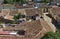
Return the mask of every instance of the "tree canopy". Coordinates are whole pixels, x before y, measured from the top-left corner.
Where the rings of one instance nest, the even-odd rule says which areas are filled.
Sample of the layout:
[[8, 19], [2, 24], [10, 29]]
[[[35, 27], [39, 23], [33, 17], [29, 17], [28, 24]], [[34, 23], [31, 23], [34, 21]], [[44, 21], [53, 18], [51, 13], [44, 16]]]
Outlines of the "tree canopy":
[[25, 0], [4, 0], [5, 5], [6, 4], [10, 3], [8, 4], [15, 3], [21, 3], [21, 4], [27, 1]]
[[[20, 3], [21, 4], [26, 3], [26, 0], [4, 0], [4, 3], [8, 4], [9, 2], [9, 4], [14, 3]], [[42, 0], [41, 3], [49, 3], [51, 1], [49, 0]]]
[[13, 0], [4, 0], [5, 5], [6, 4], [9, 3], [13, 3]]
[[49, 0], [43, 0], [40, 2], [45, 3], [49, 3], [51, 1]]
[[41, 39], [60, 39], [60, 30], [58, 30], [54, 33], [55, 32], [49, 32], [44, 35]]

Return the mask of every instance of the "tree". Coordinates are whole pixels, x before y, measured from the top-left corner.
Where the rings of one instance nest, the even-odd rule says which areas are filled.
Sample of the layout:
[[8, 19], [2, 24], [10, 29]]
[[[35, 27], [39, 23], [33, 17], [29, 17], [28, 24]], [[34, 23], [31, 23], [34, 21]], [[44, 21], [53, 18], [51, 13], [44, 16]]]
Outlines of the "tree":
[[47, 3], [50, 3], [50, 0], [46, 0]]
[[26, 3], [26, 0], [22, 0], [18, 1], [18, 0], [16, 1], [21, 4]]
[[15, 22], [17, 21], [17, 17], [18, 16], [14, 15], [14, 18], [13, 18]]
[[56, 33], [58, 37], [58, 39], [60, 39], [60, 29], [56, 31]]
[[20, 18], [22, 18], [22, 17], [21, 13], [18, 14], [13, 16], [15, 17], [13, 18], [16, 23], [17, 23]]
[[13, 3], [13, 0], [4, 0], [5, 5], [6, 4], [10, 4]]
[[4, 4], [21, 4], [26, 3], [26, 0], [4, 0]]
[[40, 2], [45, 3], [49, 3], [51, 1], [49, 0], [43, 0]]
[[4, 0], [4, 4], [8, 3], [6, 2], [8, 1]]
[[57, 35], [56, 34], [52, 32], [49, 32], [45, 34], [41, 39], [57, 39]]
[[49, 32], [44, 35], [41, 39], [60, 39], [60, 30], [58, 30], [54, 33], [55, 32]]
[[4, 0], [4, 3], [7, 4], [15, 3], [19, 3], [22, 4], [26, 2], [26, 0]]

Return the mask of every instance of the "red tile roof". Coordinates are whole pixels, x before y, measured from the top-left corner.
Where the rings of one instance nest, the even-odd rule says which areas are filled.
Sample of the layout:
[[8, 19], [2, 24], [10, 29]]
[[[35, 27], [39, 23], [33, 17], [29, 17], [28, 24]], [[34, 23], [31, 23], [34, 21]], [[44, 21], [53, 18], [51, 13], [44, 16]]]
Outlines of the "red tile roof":
[[53, 14], [57, 15], [60, 14], [60, 7], [53, 7], [51, 10]]
[[29, 16], [33, 16], [37, 14], [41, 14], [40, 15], [42, 14], [42, 9], [40, 9], [42, 8], [36, 9], [32, 8], [34, 9], [27, 9], [25, 10], [28, 17]]

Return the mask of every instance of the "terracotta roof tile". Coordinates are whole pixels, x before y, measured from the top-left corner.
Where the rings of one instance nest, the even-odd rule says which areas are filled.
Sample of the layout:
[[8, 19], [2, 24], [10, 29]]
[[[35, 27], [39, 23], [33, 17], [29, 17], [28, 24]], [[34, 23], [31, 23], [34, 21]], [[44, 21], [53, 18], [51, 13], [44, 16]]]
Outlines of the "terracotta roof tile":
[[57, 15], [60, 14], [60, 7], [55, 7], [51, 9], [52, 13]]
[[[30, 39], [30, 38], [34, 38], [40, 32], [40, 34], [38, 35], [39, 38], [41, 36], [44, 35], [44, 33], [48, 32], [48, 31], [51, 31], [51, 29], [48, 24], [44, 20], [36, 20], [31, 22], [24, 22], [20, 24], [15, 27], [7, 27], [2, 30], [25, 30], [26, 32], [23, 38], [19, 37], [20, 39]], [[44, 28], [46, 28], [44, 29]], [[45, 30], [46, 29], [46, 30]], [[42, 31], [43, 30], [43, 31]]]
[[28, 16], [32, 16], [36, 14], [40, 14], [41, 15], [42, 13], [42, 9], [41, 8], [37, 9], [33, 9], [35, 8], [31, 9], [27, 9], [25, 10], [27, 15]]

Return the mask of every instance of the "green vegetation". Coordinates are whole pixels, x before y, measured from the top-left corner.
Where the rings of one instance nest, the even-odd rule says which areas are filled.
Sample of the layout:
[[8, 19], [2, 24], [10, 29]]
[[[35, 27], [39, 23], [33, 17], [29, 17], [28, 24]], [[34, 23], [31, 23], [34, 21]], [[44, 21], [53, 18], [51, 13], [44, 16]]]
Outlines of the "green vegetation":
[[15, 21], [11, 21], [10, 24], [16, 24], [16, 22]]
[[5, 22], [1, 22], [0, 20], [0, 24], [5, 24]]
[[[4, 3], [7, 4], [14, 4], [15, 3], [22, 4], [28, 2], [25, 0], [4, 0]], [[49, 0], [43, 0], [39, 3], [49, 3], [51, 1]]]
[[[9, 23], [11, 24], [15, 24], [18, 23], [18, 22], [20, 18], [24, 18], [25, 16], [20, 13], [16, 15], [15, 14], [13, 19], [15, 19], [8, 22]], [[3, 21], [2, 22], [2, 18], [4, 20], [4, 18], [2, 17], [0, 17], [0, 24], [6, 24], [8, 23], [6, 21]]]
[[49, 3], [51, 1], [49, 0], [42, 0], [41, 3]]
[[19, 3], [21, 4], [26, 2], [26, 0], [4, 0], [5, 5], [6, 4], [10, 4]]
[[13, 0], [4, 0], [4, 3], [6, 4], [9, 3], [7, 4], [13, 3]]
[[19, 20], [17, 19], [22, 18], [22, 16], [19, 12], [19, 14], [13, 16], [15, 17], [12, 19]]
[[14, 15], [14, 18], [13, 18], [15, 22], [14, 23], [16, 22], [16, 24], [21, 17], [22, 19], [22, 14], [20, 13], [16, 15]]
[[58, 30], [54, 33], [55, 32], [49, 32], [44, 35], [41, 39], [60, 39], [60, 30]]

